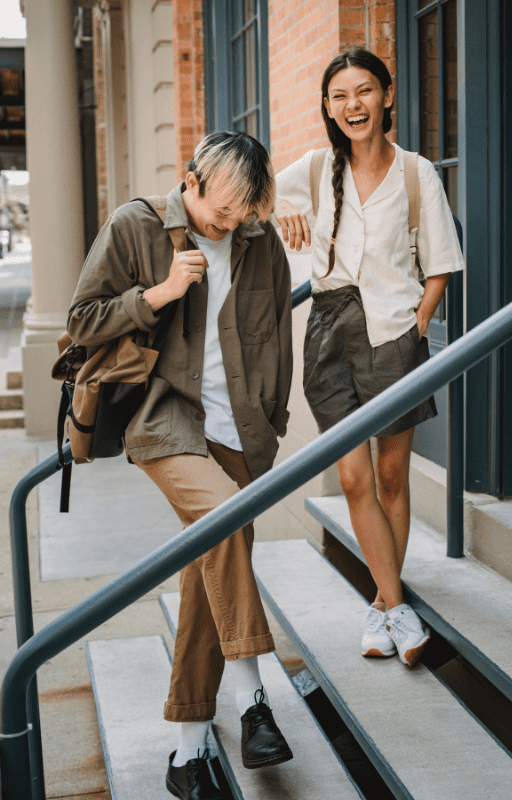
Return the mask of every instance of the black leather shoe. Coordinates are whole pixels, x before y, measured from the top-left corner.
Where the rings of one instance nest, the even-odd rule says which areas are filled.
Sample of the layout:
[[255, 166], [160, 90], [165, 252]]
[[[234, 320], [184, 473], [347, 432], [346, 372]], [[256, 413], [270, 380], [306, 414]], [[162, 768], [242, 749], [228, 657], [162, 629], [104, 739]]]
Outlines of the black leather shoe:
[[188, 761], [182, 767], [174, 767], [172, 762], [177, 751], [172, 752], [169, 759], [169, 766], [166, 777], [166, 787], [173, 796], [186, 800], [225, 800], [225, 796], [214, 785], [210, 775], [207, 759], [209, 754], [207, 749], [202, 757], [195, 758]]
[[286, 741], [274, 720], [271, 709], [262, 700], [264, 696], [262, 691], [255, 693], [256, 704], [250, 707], [242, 717], [242, 757], [243, 765], [249, 769], [276, 765], [292, 759], [293, 755]]

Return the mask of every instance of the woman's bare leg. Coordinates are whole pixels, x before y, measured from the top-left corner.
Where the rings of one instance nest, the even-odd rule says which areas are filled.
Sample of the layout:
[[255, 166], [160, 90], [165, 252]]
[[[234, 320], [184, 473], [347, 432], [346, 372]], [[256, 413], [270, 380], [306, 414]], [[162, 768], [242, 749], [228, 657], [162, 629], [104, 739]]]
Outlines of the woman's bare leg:
[[[410, 504], [409, 471], [414, 427], [402, 433], [387, 437], [378, 437], [377, 442], [377, 457], [376, 472], [379, 501], [391, 528], [395, 545], [399, 575], [402, 568], [407, 547], [410, 527]], [[375, 602], [383, 602], [383, 596], [379, 590]]]
[[379, 595], [386, 604], [389, 609], [404, 602], [399, 574], [401, 566], [397, 552], [393, 531], [377, 495], [376, 479], [371, 457], [370, 444], [366, 442], [339, 460], [337, 464], [341, 485], [348, 502], [351, 519], [355, 534], [379, 591]]

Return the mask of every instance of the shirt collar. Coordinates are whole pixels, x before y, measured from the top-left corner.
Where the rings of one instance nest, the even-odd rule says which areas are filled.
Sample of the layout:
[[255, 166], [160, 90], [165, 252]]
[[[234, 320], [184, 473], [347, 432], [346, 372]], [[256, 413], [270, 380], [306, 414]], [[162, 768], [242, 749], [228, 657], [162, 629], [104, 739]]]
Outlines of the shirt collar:
[[[164, 228], [171, 229], [181, 227], [186, 229], [187, 233], [192, 233], [187, 213], [182, 196], [187, 184], [183, 181], [167, 195], [167, 202]], [[248, 239], [264, 235], [265, 231], [262, 226], [258, 221], [254, 222], [251, 221], [247, 223], [240, 223], [234, 232], [234, 236], [239, 239]]]
[[344, 172], [344, 202], [347, 201], [352, 205], [358, 216], [363, 217], [363, 208], [365, 209], [387, 197], [400, 188], [403, 182], [403, 151], [397, 145], [393, 145], [395, 149], [395, 158], [382, 182], [368, 199], [362, 208], [350, 165], [348, 158]]

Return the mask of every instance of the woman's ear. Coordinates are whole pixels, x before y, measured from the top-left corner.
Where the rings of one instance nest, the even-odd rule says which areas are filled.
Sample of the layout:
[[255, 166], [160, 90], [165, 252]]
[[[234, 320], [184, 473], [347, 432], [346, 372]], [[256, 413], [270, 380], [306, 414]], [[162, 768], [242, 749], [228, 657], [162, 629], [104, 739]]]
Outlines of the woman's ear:
[[331, 112], [330, 105], [329, 101], [327, 97], [324, 97], [323, 101], [329, 117], [333, 120], [333, 116]]
[[387, 88], [385, 92], [384, 107], [389, 109], [393, 104], [395, 90], [393, 84], [390, 84]]

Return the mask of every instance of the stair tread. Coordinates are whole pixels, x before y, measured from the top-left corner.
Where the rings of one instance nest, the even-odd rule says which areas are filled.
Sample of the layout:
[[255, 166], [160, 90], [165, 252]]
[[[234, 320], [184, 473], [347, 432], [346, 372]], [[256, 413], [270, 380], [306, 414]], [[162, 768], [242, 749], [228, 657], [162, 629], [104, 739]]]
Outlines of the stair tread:
[[[243, 767], [240, 755], [240, 742], [241, 728], [240, 717], [234, 702], [234, 690], [229, 673], [225, 671], [217, 699], [217, 714], [213, 730], [216, 747], [230, 785], [236, 780], [234, 795], [245, 800], [308, 800], [312, 798], [335, 797], [340, 800], [360, 798], [360, 794], [344, 771], [342, 764], [325, 737], [276, 656], [271, 652], [258, 658], [262, 681], [268, 691], [274, 715], [294, 754], [294, 759], [276, 767], [248, 770]], [[161, 594], [161, 601], [173, 634], [175, 629], [174, 622], [178, 618], [179, 593]]]
[[[414, 516], [411, 521], [411, 532], [407, 554], [402, 574], [403, 583], [408, 587], [442, 619], [463, 637], [479, 650], [479, 659], [483, 655], [492, 662], [507, 676], [512, 676], [512, 583], [502, 576], [479, 564], [469, 557], [454, 559], [446, 557], [446, 541], [433, 529]], [[346, 543], [350, 539], [351, 549], [364, 559], [355, 538], [345, 496], [307, 498], [306, 508], [334, 535]], [[464, 642], [459, 641], [456, 648], [471, 661], [475, 661]], [[509, 697], [510, 687], [499, 686]], [[437, 630], [436, 619], [427, 619]], [[477, 667], [487, 674], [483, 664], [476, 663]]]
[[23, 410], [0, 410], [0, 429], [17, 428], [23, 428], [25, 424], [25, 414]]
[[[421, 663], [411, 671], [397, 659], [363, 659], [360, 654], [360, 628], [367, 603], [341, 575], [305, 540], [255, 543], [253, 560], [264, 598], [290, 635], [309, 667], [351, 727], [354, 717], [362, 728], [355, 734], [383, 775], [387, 762], [391, 765], [399, 796], [419, 800], [481, 800], [493, 785], [493, 797], [508, 797], [512, 777], [512, 758], [437, 678]], [[402, 793], [402, 781], [407, 789]]]
[[153, 800], [168, 800], [169, 795], [164, 782], [169, 753], [178, 745], [178, 726], [171, 726], [162, 717], [163, 698], [167, 692], [170, 670], [168, 652], [161, 636], [150, 636], [87, 642], [87, 652], [111, 792], [112, 800], [140, 800], [147, 797]]

